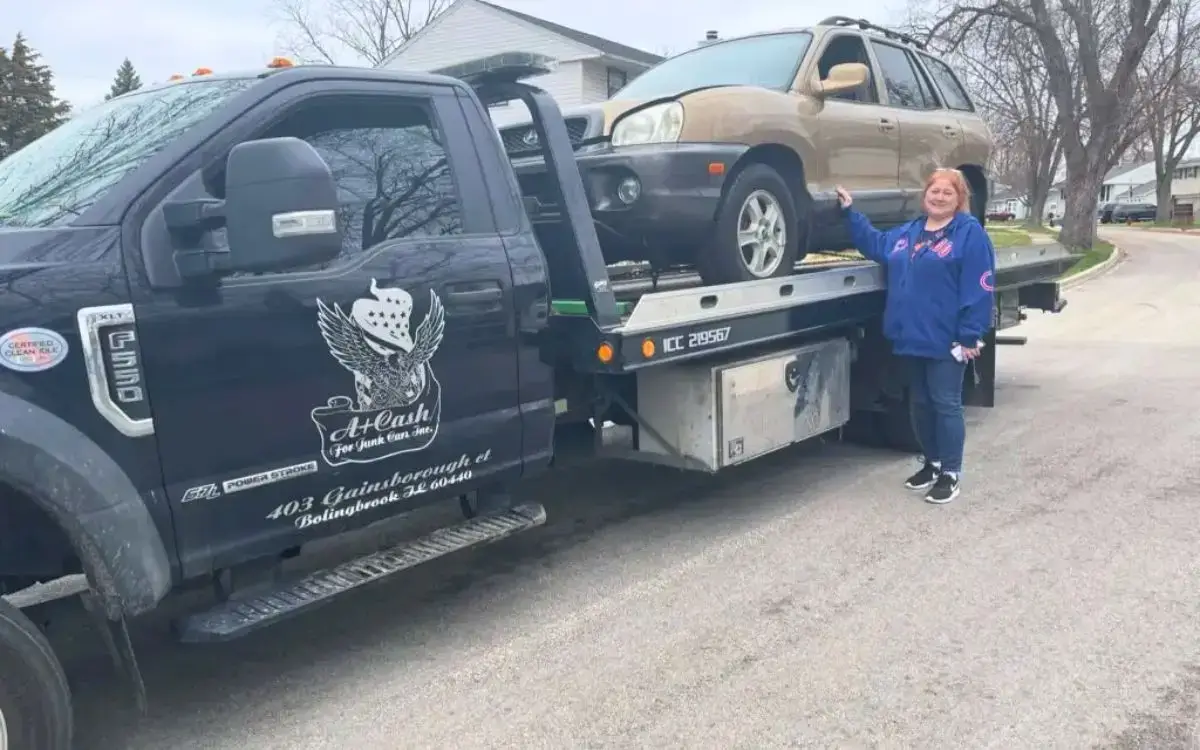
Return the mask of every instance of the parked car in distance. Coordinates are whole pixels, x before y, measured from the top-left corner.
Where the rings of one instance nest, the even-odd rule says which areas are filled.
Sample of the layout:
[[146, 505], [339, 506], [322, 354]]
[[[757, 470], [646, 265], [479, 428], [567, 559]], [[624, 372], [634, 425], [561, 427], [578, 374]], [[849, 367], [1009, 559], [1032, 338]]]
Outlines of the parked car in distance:
[[986, 219], [989, 221], [1011, 221], [1015, 219], [1015, 213], [1004, 211], [994, 211], [986, 213]]
[[1147, 221], [1154, 221], [1157, 216], [1157, 208], [1154, 204], [1140, 203], [1133, 203], [1129, 204], [1118, 204], [1111, 210], [1110, 223], [1123, 223]]
[[[608, 101], [564, 112], [607, 262], [648, 261], [653, 267], [696, 266], [706, 284], [720, 284], [788, 275], [807, 252], [843, 249], [851, 244], [833, 192], [840, 183], [854, 195], [855, 205], [881, 229], [903, 223], [919, 213], [924, 179], [939, 165], [962, 168], [972, 188], [972, 212], [984, 222], [987, 196], [985, 169], [993, 139], [957, 75], [914, 38], [859, 20], [833, 16], [812, 28], [768, 32], [713, 42], [668, 59], [634, 79]], [[529, 122], [499, 128], [535, 224], [562, 221], [554, 197], [547, 190], [546, 165], [535, 155], [539, 137]]]
[[1098, 209], [1098, 219], [1101, 224], [1110, 223], [1112, 219], [1112, 215], [1114, 208], [1119, 204], [1110, 202], [1102, 204]]

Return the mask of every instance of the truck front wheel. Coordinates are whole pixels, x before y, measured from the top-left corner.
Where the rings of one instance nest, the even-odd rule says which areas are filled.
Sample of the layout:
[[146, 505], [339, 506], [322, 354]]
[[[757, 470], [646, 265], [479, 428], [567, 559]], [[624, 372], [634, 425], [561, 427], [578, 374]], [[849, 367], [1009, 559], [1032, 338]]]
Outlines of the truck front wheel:
[[73, 719], [70, 690], [61, 666], [48, 641], [35, 624], [18, 609], [0, 598], [0, 750], [71, 750]]

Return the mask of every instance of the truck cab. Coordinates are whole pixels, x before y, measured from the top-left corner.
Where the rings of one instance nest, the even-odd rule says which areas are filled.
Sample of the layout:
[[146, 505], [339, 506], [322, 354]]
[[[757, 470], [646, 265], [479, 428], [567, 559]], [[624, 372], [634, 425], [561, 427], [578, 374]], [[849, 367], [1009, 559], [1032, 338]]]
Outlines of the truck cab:
[[[435, 497], [508, 482], [547, 465], [554, 417], [552, 376], [536, 349], [550, 299], [545, 264], [511, 179], [470, 145], [491, 132], [478, 98], [459, 80], [356, 71], [352, 79], [336, 68], [280, 69], [249, 76], [199, 76], [123, 96], [84, 113], [0, 165], [0, 256], [10, 275], [1, 313], [14, 340], [52, 349], [40, 360], [6, 357], [0, 398], [37, 410], [65, 434], [39, 444], [83, 483], [96, 481], [83, 467], [103, 463], [117, 487], [96, 488], [97, 501], [156, 527], [162, 548], [138, 556], [151, 590], [138, 595], [148, 603], [172, 580], [192, 578], [402, 512]], [[47, 548], [45, 555], [0, 551], [0, 569], [36, 577], [62, 573], [60, 551]], [[45, 486], [44, 468], [26, 465], [24, 485]], [[10, 429], [2, 439], [39, 443]]]

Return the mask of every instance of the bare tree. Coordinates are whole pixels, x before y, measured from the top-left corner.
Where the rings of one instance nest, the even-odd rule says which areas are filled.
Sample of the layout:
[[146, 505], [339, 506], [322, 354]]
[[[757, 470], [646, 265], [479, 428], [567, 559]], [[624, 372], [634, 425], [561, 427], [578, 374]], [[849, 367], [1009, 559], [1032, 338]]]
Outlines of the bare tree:
[[1144, 140], [1155, 165], [1156, 194], [1158, 207], [1157, 220], [1165, 223], [1172, 218], [1172, 185], [1174, 172], [1200, 134], [1200, 5], [1194, 0], [1174, 0], [1160, 31], [1151, 42], [1141, 65], [1138, 80], [1140, 106], [1139, 131], [1145, 134]]
[[1056, 106], [1069, 187], [1060, 239], [1070, 247], [1091, 247], [1095, 234], [1095, 209], [1105, 174], [1136, 138], [1136, 131], [1130, 127], [1136, 113], [1135, 96], [1138, 70], [1147, 48], [1173, 0], [998, 0], [970, 3], [948, 9], [931, 30], [934, 36], [947, 39], [952, 49], [960, 46], [981, 24], [996, 20], [1028, 31], [1030, 45], [1026, 52], [1046, 70], [1045, 88]]
[[292, 54], [302, 61], [312, 63], [345, 64], [350, 56], [356, 62], [377, 66], [394, 53], [402, 45], [449, 8], [452, 0], [323, 0], [315, 10], [313, 0], [277, 0], [277, 11], [284, 29], [282, 40]]
[[994, 146], [988, 168], [994, 180], [1016, 191], [1029, 210], [1025, 221], [1032, 226], [1040, 224], [1049, 192], [1062, 165], [1062, 128], [1054, 100], [1046, 95], [1048, 71], [1029, 50], [1036, 42], [1030, 30], [999, 18], [986, 17], [964, 28], [956, 24], [938, 26], [942, 16], [930, 12], [927, 5], [913, 1], [907, 13], [907, 31], [925, 39], [931, 48], [951, 62], [970, 91], [978, 112], [986, 120], [993, 136]]

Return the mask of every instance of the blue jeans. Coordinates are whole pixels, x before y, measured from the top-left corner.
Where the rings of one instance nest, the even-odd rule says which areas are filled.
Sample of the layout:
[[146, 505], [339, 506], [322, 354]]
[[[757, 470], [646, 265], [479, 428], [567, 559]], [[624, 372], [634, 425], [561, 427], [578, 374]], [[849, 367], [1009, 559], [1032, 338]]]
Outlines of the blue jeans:
[[913, 425], [927, 462], [940, 462], [942, 471], [961, 473], [965, 441], [965, 426], [962, 393], [966, 365], [951, 359], [944, 360], [919, 357], [906, 357], [909, 364], [909, 380]]

